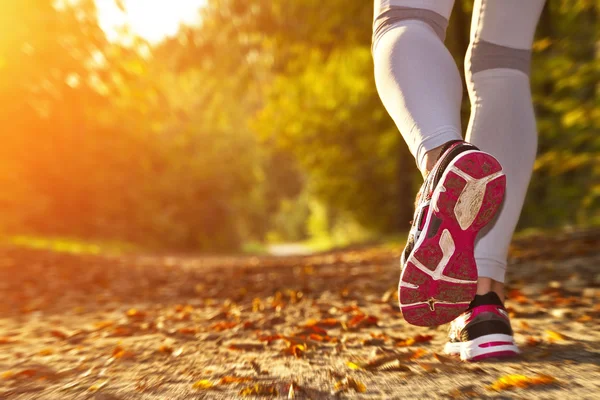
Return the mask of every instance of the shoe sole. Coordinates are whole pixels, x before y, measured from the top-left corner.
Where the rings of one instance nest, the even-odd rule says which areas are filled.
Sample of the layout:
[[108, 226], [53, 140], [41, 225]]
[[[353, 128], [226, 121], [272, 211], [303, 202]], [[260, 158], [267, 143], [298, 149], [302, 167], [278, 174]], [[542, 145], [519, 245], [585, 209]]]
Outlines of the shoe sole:
[[506, 180], [499, 163], [493, 156], [480, 151], [472, 150], [458, 155], [447, 167], [433, 193], [423, 230], [407, 260], [401, 274], [399, 286], [399, 298], [401, 310], [406, 321], [416, 326], [436, 326], [450, 322], [467, 309], [469, 304], [475, 296], [478, 276], [474, 253], [474, 242], [479, 231], [494, 219], [504, 199]]
[[504, 334], [489, 334], [471, 341], [455, 343], [447, 343], [444, 349], [444, 353], [451, 355], [460, 355], [461, 360], [466, 361], [479, 361], [492, 358], [507, 358], [519, 356], [520, 352], [512, 336]]

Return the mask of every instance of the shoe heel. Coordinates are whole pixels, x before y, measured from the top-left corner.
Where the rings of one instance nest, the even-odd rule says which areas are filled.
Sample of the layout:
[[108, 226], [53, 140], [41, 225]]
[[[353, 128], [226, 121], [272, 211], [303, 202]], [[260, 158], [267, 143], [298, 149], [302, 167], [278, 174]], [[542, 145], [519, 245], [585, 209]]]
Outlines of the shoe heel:
[[512, 336], [503, 334], [489, 334], [467, 342], [461, 343], [460, 354], [461, 359], [467, 361], [478, 361], [490, 358], [505, 358], [518, 356], [520, 352]]

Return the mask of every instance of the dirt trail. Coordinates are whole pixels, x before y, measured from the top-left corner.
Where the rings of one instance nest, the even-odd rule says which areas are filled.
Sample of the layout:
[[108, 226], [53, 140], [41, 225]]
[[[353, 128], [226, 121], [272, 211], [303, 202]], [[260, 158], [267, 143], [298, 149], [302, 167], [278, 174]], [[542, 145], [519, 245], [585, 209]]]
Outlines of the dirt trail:
[[[510, 271], [510, 308], [517, 340], [524, 352], [521, 358], [507, 362], [464, 363], [440, 355], [446, 336], [446, 326], [431, 329], [417, 328], [404, 323], [397, 307], [396, 289], [399, 251], [371, 248], [302, 257], [169, 257], [147, 256], [107, 257], [66, 255], [47, 252], [4, 249], [0, 253], [0, 399], [235, 399], [261, 395], [265, 398], [325, 399], [332, 398], [380, 399], [409, 398], [503, 398], [600, 399], [600, 232], [583, 232], [548, 238], [534, 238], [515, 243]], [[497, 382], [500, 378], [511, 375], [514, 381]]]

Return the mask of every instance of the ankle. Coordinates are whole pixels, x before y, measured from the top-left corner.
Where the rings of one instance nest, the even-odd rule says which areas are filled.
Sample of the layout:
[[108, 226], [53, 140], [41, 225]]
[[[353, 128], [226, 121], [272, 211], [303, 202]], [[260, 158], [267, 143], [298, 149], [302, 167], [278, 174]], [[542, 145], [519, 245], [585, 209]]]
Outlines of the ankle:
[[438, 160], [444, 151], [449, 148], [455, 143], [464, 142], [462, 139], [458, 139], [454, 140], [451, 140], [425, 153], [424, 157], [424, 161], [423, 165], [420, 170], [424, 178], [432, 171], [436, 164]]
[[504, 288], [504, 283], [502, 282], [496, 281], [490, 278], [482, 277], [478, 278], [477, 291], [476, 295], [484, 295], [490, 292], [495, 292], [504, 304], [505, 299]]
[[424, 158], [424, 163], [421, 169], [421, 173], [425, 179], [434, 167], [441, 154], [444, 145], [435, 148], [425, 153]]

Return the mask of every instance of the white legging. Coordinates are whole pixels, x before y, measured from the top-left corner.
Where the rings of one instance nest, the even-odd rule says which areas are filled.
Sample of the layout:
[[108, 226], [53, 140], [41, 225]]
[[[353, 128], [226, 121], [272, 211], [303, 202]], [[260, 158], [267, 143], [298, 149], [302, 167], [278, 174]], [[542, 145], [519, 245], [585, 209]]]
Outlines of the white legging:
[[[504, 282], [509, 244], [520, 215], [535, 159], [537, 144], [537, 134], [529, 81], [530, 52], [536, 27], [545, 0], [475, 0], [471, 29], [470, 44], [465, 62], [465, 73], [471, 105], [471, 115], [465, 139], [498, 158], [503, 166], [507, 179], [506, 199], [497, 220], [480, 237], [476, 245], [475, 252], [479, 275]], [[373, 51], [377, 89], [384, 105], [399, 129], [416, 160], [419, 167], [423, 167], [425, 153], [451, 140], [461, 139], [460, 109], [462, 97], [462, 87], [457, 66], [443, 43], [446, 28], [455, 0], [375, 0]]]

